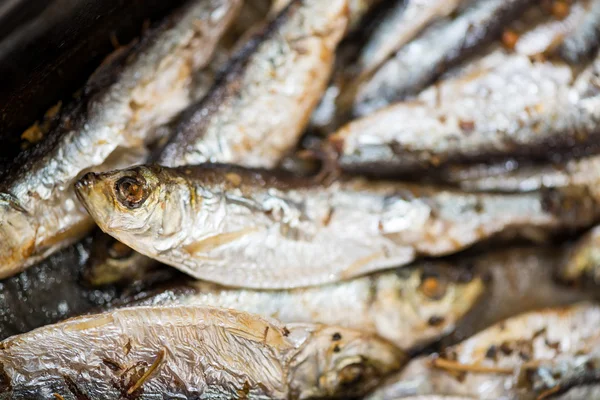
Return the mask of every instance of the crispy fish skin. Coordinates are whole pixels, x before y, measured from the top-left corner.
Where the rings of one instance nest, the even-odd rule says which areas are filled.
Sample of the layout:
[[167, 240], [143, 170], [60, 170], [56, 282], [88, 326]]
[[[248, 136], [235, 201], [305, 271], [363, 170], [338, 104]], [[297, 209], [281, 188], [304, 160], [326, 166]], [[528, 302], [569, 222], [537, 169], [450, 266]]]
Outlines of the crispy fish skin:
[[128, 305], [163, 305], [212, 306], [239, 310], [275, 318], [282, 322], [325, 323], [376, 334], [405, 350], [417, 349], [426, 346], [453, 330], [458, 321], [476, 304], [485, 290], [485, 284], [481, 275], [472, 273], [468, 268], [441, 263], [423, 263], [413, 266], [329, 285], [282, 291], [265, 291], [229, 288], [205, 282], [192, 280], [157, 291]]
[[558, 229], [587, 226], [596, 218], [597, 208], [585, 198], [567, 197], [563, 193], [545, 192], [511, 195], [466, 194], [437, 188], [392, 182], [370, 182], [360, 179], [338, 181], [326, 187], [285, 174], [221, 164], [205, 164], [178, 168], [146, 166], [100, 174], [88, 173], [76, 185], [79, 198], [103, 230], [141, 253], [173, 266], [195, 277], [226, 285], [253, 288], [291, 288], [333, 282], [408, 263], [418, 256], [439, 256], [454, 253], [482, 240], [503, 234], [538, 238]]
[[88, 83], [88, 89], [98, 86], [75, 114], [67, 116], [57, 130], [38, 148], [24, 156], [25, 164], [5, 176], [0, 195], [0, 277], [6, 277], [19, 271], [83, 236], [91, 228], [91, 221], [75, 197], [71, 184], [86, 170], [123, 167], [144, 161], [146, 155], [142, 148], [152, 128], [167, 121], [189, 103], [189, 82], [194, 71], [207, 64], [218, 39], [231, 20], [240, 4], [240, 0], [211, 0], [191, 2], [153, 32], [145, 37], [116, 63], [111, 62]]
[[380, 67], [371, 79], [361, 84], [356, 90], [352, 110], [353, 116], [363, 116], [397, 101], [417, 93], [436, 79], [445, 71], [476, 52], [495, 39], [500, 33], [505, 24], [525, 9], [533, 1], [529, 0], [477, 0], [455, 18], [440, 21], [427, 29], [418, 37], [403, 47], [391, 58]]
[[[416, 394], [441, 393], [452, 395], [472, 396], [481, 399], [546, 399], [551, 393], [557, 397], [581, 386], [598, 386], [598, 356], [600, 352], [600, 338], [596, 329], [600, 321], [600, 307], [590, 303], [581, 303], [570, 307], [542, 310], [523, 314], [500, 323], [445, 351], [439, 356], [432, 356], [415, 359], [386, 385], [376, 391], [368, 399], [381, 400], [407, 397]], [[455, 378], [458, 372], [462, 379]]]
[[329, 138], [330, 142], [340, 153], [339, 165], [346, 170], [392, 175], [403, 175], [453, 164], [501, 161], [510, 158], [547, 161], [551, 157], [568, 157], [581, 151], [592, 151], [598, 138], [596, 126], [600, 123], [600, 97], [593, 85], [598, 75], [599, 60], [574, 80], [569, 66], [547, 62], [535, 62], [522, 55], [505, 55], [505, 62], [471, 72], [464, 76], [449, 80], [422, 93], [417, 101], [400, 103], [348, 124]]
[[285, 152], [294, 146], [327, 83], [333, 65], [335, 49], [348, 24], [348, 4], [346, 0], [336, 0], [324, 2], [320, 0], [294, 0], [259, 34], [255, 36], [235, 55], [227, 70], [204, 99], [185, 113], [172, 138], [156, 162], [164, 165], [175, 166], [211, 161], [228, 162], [249, 166], [274, 167]]
[[374, 387], [385, 375], [400, 368], [406, 357], [394, 346], [372, 335], [337, 327], [305, 324], [283, 324], [238, 311], [206, 307], [138, 307], [72, 319], [3, 341], [0, 356], [3, 373], [4, 393], [0, 398], [23, 399], [47, 398], [55, 393], [66, 399], [80, 399], [115, 400], [130, 396], [137, 399], [173, 398], [191, 399], [206, 398], [228, 398], [269, 399], [344, 398], [349, 395], [359, 395]]

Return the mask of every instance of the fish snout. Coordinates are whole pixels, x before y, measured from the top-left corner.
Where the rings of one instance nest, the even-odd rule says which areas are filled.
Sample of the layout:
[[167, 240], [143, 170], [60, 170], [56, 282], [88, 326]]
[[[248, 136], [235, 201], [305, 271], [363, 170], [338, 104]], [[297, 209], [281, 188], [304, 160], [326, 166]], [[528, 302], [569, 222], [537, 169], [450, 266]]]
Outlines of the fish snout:
[[96, 174], [92, 172], [88, 172], [75, 183], [75, 187], [79, 192], [83, 189], [89, 188], [93, 187], [97, 180]]

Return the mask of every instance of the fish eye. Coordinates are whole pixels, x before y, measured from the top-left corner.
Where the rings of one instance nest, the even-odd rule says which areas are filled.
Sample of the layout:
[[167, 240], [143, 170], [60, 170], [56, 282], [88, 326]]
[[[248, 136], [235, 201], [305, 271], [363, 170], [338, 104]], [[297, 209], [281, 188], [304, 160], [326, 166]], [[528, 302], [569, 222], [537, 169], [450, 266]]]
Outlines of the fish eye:
[[446, 294], [447, 286], [442, 280], [435, 276], [423, 276], [419, 288], [424, 295], [429, 298], [433, 300], [441, 300], [444, 296]]
[[363, 378], [366, 371], [365, 366], [361, 363], [354, 363], [344, 366], [340, 371], [338, 377], [339, 377], [339, 381], [342, 386], [348, 386], [356, 384], [360, 382]]
[[129, 247], [118, 241], [116, 241], [109, 247], [108, 252], [110, 258], [119, 260], [122, 259], [128, 258], [133, 252], [133, 250]]
[[145, 190], [145, 186], [146, 182], [143, 178], [123, 177], [116, 182], [115, 186], [115, 190], [118, 199], [122, 204], [128, 208], [133, 209], [140, 207], [148, 196], [147, 190]]

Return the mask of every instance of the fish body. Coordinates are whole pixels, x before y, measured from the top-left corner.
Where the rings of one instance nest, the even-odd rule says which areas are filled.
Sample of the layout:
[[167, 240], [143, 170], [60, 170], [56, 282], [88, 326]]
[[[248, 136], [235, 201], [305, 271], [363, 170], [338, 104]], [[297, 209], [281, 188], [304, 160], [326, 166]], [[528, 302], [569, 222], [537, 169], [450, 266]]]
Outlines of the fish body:
[[457, 185], [465, 190], [472, 191], [519, 192], [535, 191], [544, 188], [557, 188], [580, 187], [587, 188], [592, 195], [598, 196], [598, 182], [600, 182], [600, 156], [590, 156], [571, 160], [564, 163], [554, 164], [547, 164], [521, 165], [512, 159], [502, 164], [492, 166], [486, 165], [479, 165], [462, 167], [458, 166], [449, 168], [441, 173], [443, 181]]
[[514, 45], [514, 51], [521, 54], [529, 56], [553, 56], [561, 47], [565, 41], [572, 40], [576, 37], [576, 33], [583, 29], [590, 8], [596, 0], [579, 0], [569, 5], [568, 14], [561, 18], [549, 16], [547, 11], [542, 7], [531, 7], [520, 20], [514, 23], [509, 29], [517, 34], [517, 39]]
[[[583, 3], [586, 7], [584, 17], [578, 25], [577, 28], [564, 38], [557, 50], [558, 55], [566, 61], [576, 65], [594, 58], [600, 45], [600, 1], [596, 0], [590, 0]], [[577, 3], [573, 7], [577, 7]]]
[[374, 387], [383, 376], [399, 368], [404, 360], [403, 354], [388, 343], [369, 334], [331, 326], [294, 324], [286, 325], [243, 312], [206, 307], [138, 307], [72, 319], [2, 341], [0, 354], [3, 382], [1, 398], [20, 399], [48, 398], [56, 394], [65, 399], [115, 400], [130, 397], [141, 399], [169, 398], [186, 399], [235, 398], [268, 399], [343, 398], [348, 395], [359, 395]]
[[80, 238], [91, 229], [92, 223], [87, 214], [75, 198], [72, 184], [85, 171], [123, 167], [144, 161], [147, 155], [146, 144], [151, 140], [153, 128], [166, 122], [191, 102], [190, 93], [192, 74], [208, 63], [219, 38], [232, 19], [241, 2], [237, 0], [191, 1], [135, 45], [116, 54], [101, 67], [88, 82], [82, 103], [70, 109], [43, 143], [26, 153], [15, 162], [15, 168], [4, 175], [0, 191], [0, 277], [6, 277], [19, 271]]
[[402, 99], [416, 94], [435, 80], [445, 71], [479, 50], [499, 36], [505, 24], [525, 9], [532, 2], [528, 0], [478, 0], [466, 7], [456, 18], [438, 21], [427, 29], [419, 36], [401, 48], [396, 54], [383, 64], [371, 78], [354, 89], [355, 93], [352, 109], [352, 116], [364, 116]]
[[597, 75], [598, 61], [575, 79], [569, 66], [558, 63], [533, 61], [519, 54], [506, 55], [503, 62], [470, 71], [464, 76], [448, 80], [423, 92], [416, 101], [399, 103], [348, 124], [330, 137], [330, 143], [340, 154], [339, 163], [342, 169], [388, 175], [406, 175], [454, 164], [502, 161], [506, 159], [546, 160], [559, 157], [567, 158], [594, 149], [597, 138], [596, 126], [600, 121], [600, 99], [593, 83]]
[[189, 280], [184, 283], [160, 288], [128, 304], [153, 306], [162, 305], [210, 306], [234, 309], [274, 318], [282, 322], [325, 323], [376, 334], [405, 350], [413, 350], [426, 346], [452, 331], [462, 316], [475, 306], [486, 289], [483, 277], [467, 268], [441, 263], [423, 263], [413, 266], [328, 285], [282, 291], [238, 289], [220, 286], [208, 282]]
[[564, 259], [570, 252], [570, 245], [560, 246], [523, 246], [506, 248], [468, 257], [460, 257], [452, 263], [458, 266], [469, 265], [476, 274], [487, 277], [488, 281], [484, 294], [470, 311], [464, 316], [451, 334], [443, 339], [441, 345], [446, 346], [459, 342], [503, 320], [525, 312], [545, 308], [565, 306], [579, 302], [593, 300], [593, 296], [575, 287], [562, 285], [555, 280], [555, 275], [565, 267]]
[[417, 394], [440, 393], [459, 396], [470, 396], [480, 399], [529, 399], [560, 398], [596, 398], [592, 397], [570, 397], [570, 392], [598, 393], [598, 357], [600, 353], [600, 339], [596, 327], [600, 320], [600, 307], [590, 303], [582, 303], [568, 307], [541, 310], [523, 314], [504, 321], [474, 336], [455, 346], [445, 349], [442, 354], [414, 359], [402, 372], [368, 398], [374, 400], [404, 398]]
[[434, 21], [446, 17], [456, 10], [461, 4], [471, 0], [407, 0], [405, 1], [397, 1], [390, 9], [378, 24], [359, 54], [356, 67], [362, 76], [368, 75], [377, 69], [387, 58], [409, 42], [422, 30]]
[[334, 282], [379, 270], [409, 263], [419, 256], [439, 256], [454, 253], [478, 242], [499, 235], [513, 235], [540, 238], [553, 231], [589, 225], [596, 217], [596, 207], [585, 199], [552, 192], [541, 192], [513, 195], [468, 194], [430, 187], [391, 182], [369, 182], [362, 179], [341, 180], [326, 187], [286, 174], [219, 164], [206, 164], [179, 168], [147, 166], [101, 174], [87, 174], [77, 185], [78, 196], [102, 230], [143, 254], [175, 267], [197, 278], [227, 285], [254, 288], [289, 288]]
[[205, 98], [185, 112], [171, 139], [158, 159], [158, 163], [170, 166], [193, 164], [208, 161], [229, 162], [247, 166], [272, 167], [278, 163], [283, 154], [294, 146], [303, 130], [327, 83], [333, 64], [336, 46], [341, 39], [348, 23], [348, 5], [346, 0], [337, 0], [325, 2], [318, 0], [294, 0], [282, 10], [278, 16], [234, 55], [230, 64]]

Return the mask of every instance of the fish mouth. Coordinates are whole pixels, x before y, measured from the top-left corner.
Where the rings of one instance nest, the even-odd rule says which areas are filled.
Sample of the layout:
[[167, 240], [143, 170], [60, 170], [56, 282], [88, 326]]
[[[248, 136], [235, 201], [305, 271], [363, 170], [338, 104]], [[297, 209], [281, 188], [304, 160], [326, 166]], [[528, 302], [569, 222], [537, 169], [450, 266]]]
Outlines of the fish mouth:
[[89, 194], [93, 191], [94, 187], [98, 180], [96, 174], [89, 172], [79, 179], [74, 185], [76, 195], [79, 200], [89, 211], [88, 202]]

